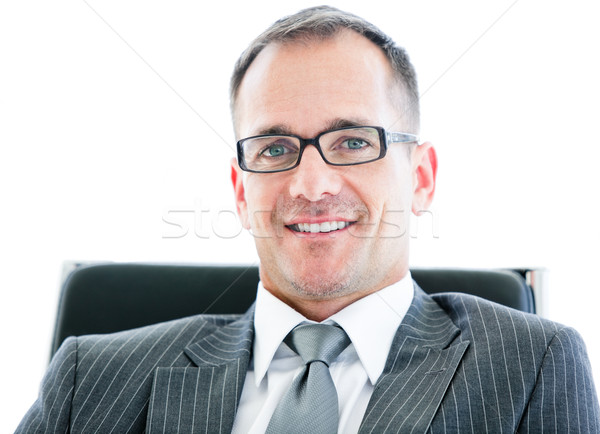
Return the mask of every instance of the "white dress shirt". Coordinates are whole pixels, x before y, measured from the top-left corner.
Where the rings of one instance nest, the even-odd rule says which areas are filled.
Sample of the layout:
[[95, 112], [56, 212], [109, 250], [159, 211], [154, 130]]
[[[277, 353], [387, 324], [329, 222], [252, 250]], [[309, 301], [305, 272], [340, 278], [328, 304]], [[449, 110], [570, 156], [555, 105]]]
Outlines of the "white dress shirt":
[[[336, 323], [344, 329], [352, 342], [329, 367], [337, 391], [340, 410], [339, 433], [357, 433], [375, 384], [383, 371], [393, 338], [412, 301], [414, 292], [411, 276], [409, 272], [402, 280], [354, 302], [322, 323]], [[314, 323], [271, 294], [259, 282], [257, 294], [255, 316], [255, 336], [252, 356], [242, 392], [233, 428], [233, 433], [264, 433], [275, 409], [295, 377], [304, 366], [303, 360], [282, 341], [294, 327], [303, 322]]]

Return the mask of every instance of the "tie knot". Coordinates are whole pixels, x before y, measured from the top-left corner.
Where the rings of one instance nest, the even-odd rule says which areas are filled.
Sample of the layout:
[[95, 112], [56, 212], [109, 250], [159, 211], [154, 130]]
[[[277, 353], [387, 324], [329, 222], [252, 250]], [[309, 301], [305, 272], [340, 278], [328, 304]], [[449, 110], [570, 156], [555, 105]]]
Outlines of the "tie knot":
[[303, 324], [294, 328], [285, 338], [284, 342], [303, 359], [304, 363], [310, 363], [317, 360], [324, 362], [328, 367], [350, 343], [350, 339], [341, 327], [322, 324]]

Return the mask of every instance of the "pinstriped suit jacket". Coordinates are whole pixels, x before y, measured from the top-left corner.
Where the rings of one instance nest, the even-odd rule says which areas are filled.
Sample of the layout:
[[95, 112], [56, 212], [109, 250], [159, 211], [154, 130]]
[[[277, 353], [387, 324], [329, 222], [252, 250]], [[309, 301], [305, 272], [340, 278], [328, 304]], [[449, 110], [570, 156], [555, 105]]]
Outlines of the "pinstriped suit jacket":
[[[600, 432], [600, 411], [584, 344], [578, 334], [571, 329], [467, 295], [445, 294], [430, 297], [415, 285], [415, 298], [394, 339], [383, 374], [376, 385], [360, 429], [360, 433], [402, 432], [466, 433], [511, 432]], [[16, 430], [20, 433], [57, 432], [86, 433], [165, 432], [226, 433], [231, 431], [251, 352], [253, 337], [253, 308], [243, 316], [197, 316], [115, 334], [69, 338], [55, 356], [43, 381], [40, 396]]]

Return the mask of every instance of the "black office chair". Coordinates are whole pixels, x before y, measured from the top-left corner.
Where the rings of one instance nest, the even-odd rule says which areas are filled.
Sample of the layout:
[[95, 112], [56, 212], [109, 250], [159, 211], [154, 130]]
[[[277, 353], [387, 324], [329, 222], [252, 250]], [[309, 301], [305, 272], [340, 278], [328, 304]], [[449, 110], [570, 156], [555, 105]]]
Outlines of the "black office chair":
[[[52, 345], [51, 354], [55, 352], [66, 337], [86, 334], [107, 333], [124, 330], [201, 313], [243, 313], [254, 301], [259, 278], [257, 266], [229, 266], [110, 263], [77, 267], [67, 277], [62, 287]], [[460, 292], [472, 294], [526, 312], [535, 313], [534, 293], [523, 277], [526, 270], [415, 269], [411, 269], [412, 276], [427, 293], [450, 292]]]

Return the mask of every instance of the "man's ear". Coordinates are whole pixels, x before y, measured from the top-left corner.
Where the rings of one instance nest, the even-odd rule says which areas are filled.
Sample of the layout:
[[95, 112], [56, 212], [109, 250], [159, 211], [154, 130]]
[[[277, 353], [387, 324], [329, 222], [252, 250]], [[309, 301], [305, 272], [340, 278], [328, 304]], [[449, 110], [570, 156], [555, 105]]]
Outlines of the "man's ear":
[[235, 158], [232, 158], [231, 163], [231, 178], [234, 190], [237, 211], [243, 227], [246, 229], [250, 228], [248, 216], [248, 211], [243, 180], [243, 172], [240, 168]]
[[412, 210], [415, 215], [419, 215], [424, 211], [428, 209], [433, 199], [435, 190], [437, 170], [437, 156], [433, 145], [429, 142], [424, 143], [415, 147], [413, 151], [412, 162], [413, 186], [413, 193]]

